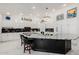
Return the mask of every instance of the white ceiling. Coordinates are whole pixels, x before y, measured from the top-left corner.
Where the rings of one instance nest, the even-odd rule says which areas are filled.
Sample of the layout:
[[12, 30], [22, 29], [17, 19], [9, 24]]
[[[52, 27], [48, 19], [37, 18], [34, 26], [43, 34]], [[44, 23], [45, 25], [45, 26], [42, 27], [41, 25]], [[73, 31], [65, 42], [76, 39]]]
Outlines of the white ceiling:
[[[0, 2], [0, 13], [4, 13], [8, 12], [13, 13], [26, 13], [24, 14], [35, 12], [40, 12], [45, 11], [45, 8], [50, 8], [47, 10], [51, 11], [49, 10], [53, 11], [51, 10], [55, 8], [57, 10], [63, 7], [61, 6], [64, 4], [58, 3], [35, 3], [37, 4], [33, 3], [35, 4], [31, 3], [3, 3], [1, 4]], [[32, 8], [34, 5], [36, 8], [34, 11]]]
[[[58, 10], [62, 8], [63, 8], [64, 3], [0, 3], [0, 14], [3, 14], [7, 12], [10, 12], [10, 14], [18, 14], [22, 13], [26, 15], [31, 14], [40, 14], [40, 13], [42, 14], [47, 11], [46, 10], [45, 8], [48, 8], [48, 12], [52, 12], [53, 9]], [[35, 6], [37, 8], [33, 10], [32, 7]]]

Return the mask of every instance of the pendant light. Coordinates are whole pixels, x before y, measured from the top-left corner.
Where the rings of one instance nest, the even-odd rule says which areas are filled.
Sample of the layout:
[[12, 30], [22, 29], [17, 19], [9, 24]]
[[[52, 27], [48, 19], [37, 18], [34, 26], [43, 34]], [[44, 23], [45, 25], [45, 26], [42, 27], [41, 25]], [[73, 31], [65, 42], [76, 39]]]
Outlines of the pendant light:
[[50, 18], [50, 16], [48, 14], [48, 8], [45, 8], [46, 12], [45, 14], [42, 18], [41, 23], [43, 22], [47, 22]]

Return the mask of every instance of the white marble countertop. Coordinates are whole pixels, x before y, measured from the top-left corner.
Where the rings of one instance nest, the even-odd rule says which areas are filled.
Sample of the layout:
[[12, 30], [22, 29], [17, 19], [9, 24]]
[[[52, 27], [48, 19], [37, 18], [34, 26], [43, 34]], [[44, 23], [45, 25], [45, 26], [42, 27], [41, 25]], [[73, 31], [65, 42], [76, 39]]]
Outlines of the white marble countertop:
[[77, 38], [78, 36], [77, 35], [65, 34], [56, 34], [52, 36], [50, 36], [39, 34], [32, 34], [28, 36], [29, 35], [23, 34], [21, 34], [29, 38], [38, 38], [49, 39], [53, 39], [62, 40], [60, 39], [65, 40], [73, 40]]

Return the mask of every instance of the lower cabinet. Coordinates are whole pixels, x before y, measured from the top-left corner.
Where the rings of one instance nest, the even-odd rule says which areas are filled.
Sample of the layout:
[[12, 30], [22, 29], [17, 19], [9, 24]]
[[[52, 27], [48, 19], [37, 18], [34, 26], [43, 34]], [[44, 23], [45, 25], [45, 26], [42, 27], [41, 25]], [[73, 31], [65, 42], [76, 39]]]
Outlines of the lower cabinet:
[[1, 37], [1, 41], [5, 41], [14, 40], [20, 39], [20, 37], [19, 33], [5, 33], [3, 34], [2, 32]]
[[33, 50], [38, 51], [43, 51], [48, 52], [57, 53], [66, 54], [70, 49], [71, 51], [71, 40], [64, 40], [60, 39], [62, 40], [52, 39], [42, 39], [36, 38], [38, 39], [34, 39], [33, 44]]

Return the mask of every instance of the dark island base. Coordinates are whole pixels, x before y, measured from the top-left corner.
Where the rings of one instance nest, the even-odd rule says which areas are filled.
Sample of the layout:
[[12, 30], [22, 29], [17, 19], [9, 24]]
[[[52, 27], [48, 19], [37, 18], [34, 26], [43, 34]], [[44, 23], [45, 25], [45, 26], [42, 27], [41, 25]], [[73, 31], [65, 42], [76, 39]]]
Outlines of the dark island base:
[[53, 39], [41, 39], [37, 38], [36, 40], [36, 37], [33, 41], [33, 45], [32, 49], [35, 51], [49, 52], [56, 53], [65, 54], [69, 51], [71, 50], [71, 40], [65, 40], [59, 39], [61, 40]]

